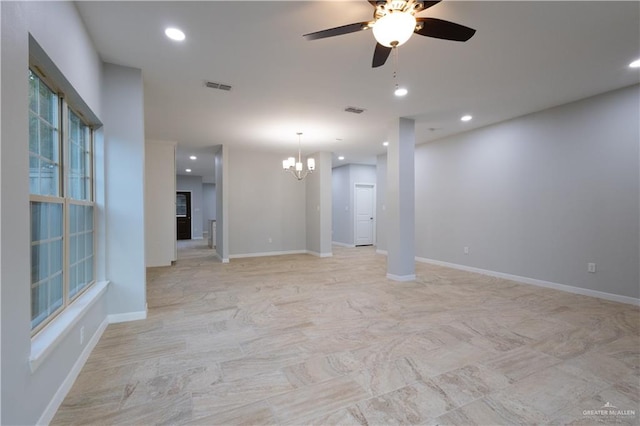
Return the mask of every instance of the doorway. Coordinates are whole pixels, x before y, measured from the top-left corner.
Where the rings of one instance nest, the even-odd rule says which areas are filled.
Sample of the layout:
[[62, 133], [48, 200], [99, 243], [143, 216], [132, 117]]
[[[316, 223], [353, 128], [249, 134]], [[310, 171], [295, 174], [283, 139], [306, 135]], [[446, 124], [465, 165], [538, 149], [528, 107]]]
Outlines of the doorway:
[[373, 245], [375, 241], [375, 185], [371, 184], [355, 184], [355, 236], [354, 240], [356, 246], [362, 246]]
[[192, 236], [191, 229], [191, 192], [183, 191], [176, 191], [176, 216], [177, 224], [176, 228], [177, 236], [177, 240], [190, 240]]

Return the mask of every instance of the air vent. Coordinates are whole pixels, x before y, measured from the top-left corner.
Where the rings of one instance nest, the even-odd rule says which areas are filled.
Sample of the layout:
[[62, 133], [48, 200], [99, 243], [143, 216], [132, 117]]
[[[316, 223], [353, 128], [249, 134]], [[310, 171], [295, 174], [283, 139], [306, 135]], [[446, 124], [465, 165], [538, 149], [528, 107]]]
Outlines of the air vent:
[[365, 109], [351, 106], [349, 106], [345, 108], [344, 111], [357, 114], [360, 114], [365, 111]]
[[216, 89], [227, 91], [230, 91], [232, 87], [231, 85], [221, 83], [211, 82], [206, 82], [205, 85], [206, 87]]

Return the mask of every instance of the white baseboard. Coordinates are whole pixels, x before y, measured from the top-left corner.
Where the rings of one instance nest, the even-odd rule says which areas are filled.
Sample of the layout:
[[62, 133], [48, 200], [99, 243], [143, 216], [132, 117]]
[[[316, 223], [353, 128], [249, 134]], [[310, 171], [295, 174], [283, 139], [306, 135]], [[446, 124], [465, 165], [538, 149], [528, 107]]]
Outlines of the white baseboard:
[[156, 262], [148, 264], [145, 264], [145, 268], [152, 267], [162, 267], [171, 266], [172, 264], [175, 260], [170, 260], [167, 262]]
[[388, 253], [387, 250], [376, 249], [376, 253], [378, 254], [385, 255], [385, 257]]
[[109, 323], [108, 318], [105, 318], [91, 338], [87, 343], [85, 347], [71, 369], [69, 373], [56, 392], [38, 421], [36, 425], [48, 425], [53, 419], [58, 409], [64, 400], [89, 357], [92, 351], [97, 344]]
[[262, 252], [254, 253], [238, 254], [230, 255], [229, 259], [248, 258], [256, 257], [277, 256], [287, 255], [302, 254], [308, 254], [319, 257], [324, 258], [333, 256], [332, 252], [319, 253], [314, 251], [308, 250], [292, 250], [288, 251], [284, 251]]
[[216, 251], [215, 256], [221, 263], [229, 263], [229, 258], [222, 258]]
[[201, 236], [202, 237], [197, 237], [191, 239], [193, 240], [201, 240], [205, 239]]
[[398, 275], [387, 273], [386, 277], [389, 279], [400, 282], [404, 282], [413, 281], [417, 278], [415, 274], [405, 275]]
[[528, 284], [562, 291], [577, 294], [633, 305], [640, 306], [640, 299], [588, 289], [536, 279], [493, 271], [457, 264], [425, 258], [417, 257], [414, 259], [419, 262], [432, 264], [451, 268], [509, 280], [525, 284]]
[[244, 258], [256, 257], [277, 256], [282, 255], [301, 254], [305, 254], [308, 252], [305, 250], [292, 250], [290, 251], [283, 251], [263, 252], [251, 253], [239, 254], [229, 255], [229, 259]]
[[332, 241], [332, 244], [335, 245], [350, 248], [355, 248], [355, 244], [348, 244], [340, 242]]
[[147, 311], [145, 309], [144, 311], [132, 312], [123, 313], [119, 314], [111, 314], [107, 316], [107, 321], [108, 319], [109, 324], [125, 322], [140, 320], [146, 319], [147, 315]]
[[313, 251], [307, 250], [306, 253], [314, 256], [322, 258], [331, 257], [333, 256], [332, 252], [320, 253]]

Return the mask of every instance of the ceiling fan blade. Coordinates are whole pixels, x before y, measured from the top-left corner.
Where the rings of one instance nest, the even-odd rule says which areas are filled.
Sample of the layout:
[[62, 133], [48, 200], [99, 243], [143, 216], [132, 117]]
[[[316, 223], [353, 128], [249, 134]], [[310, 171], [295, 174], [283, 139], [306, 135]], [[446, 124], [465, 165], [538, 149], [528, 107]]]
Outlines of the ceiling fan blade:
[[369, 22], [363, 22], [359, 23], [355, 23], [333, 28], [328, 29], [316, 32], [303, 35], [304, 38], [308, 40], [313, 40], [325, 38], [342, 35], [359, 31], [369, 29]]
[[422, 23], [422, 28], [414, 32], [423, 36], [455, 41], [459, 41], [463, 42], [468, 40], [475, 34], [476, 30], [459, 24], [435, 18], [416, 18], [417, 22]]
[[392, 50], [392, 48], [384, 46], [379, 43], [377, 43], [375, 47], [373, 59], [372, 63], [372, 67], [375, 68], [384, 65], [390, 54]]

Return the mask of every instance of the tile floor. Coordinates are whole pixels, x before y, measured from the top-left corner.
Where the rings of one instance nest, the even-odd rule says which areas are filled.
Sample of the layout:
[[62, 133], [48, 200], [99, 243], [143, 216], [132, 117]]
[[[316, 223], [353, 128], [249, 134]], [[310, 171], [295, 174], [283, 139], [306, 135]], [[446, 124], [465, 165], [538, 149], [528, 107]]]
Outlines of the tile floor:
[[109, 325], [53, 420], [54, 425], [73, 424], [330, 425], [385, 425], [640, 424], [640, 310], [636, 307], [426, 264], [416, 264], [417, 281], [402, 284], [385, 279], [385, 258], [369, 247], [352, 249], [335, 247], [332, 259], [297, 255], [232, 260], [228, 265], [216, 262], [204, 242], [183, 243], [176, 266], [148, 269], [148, 320]]

